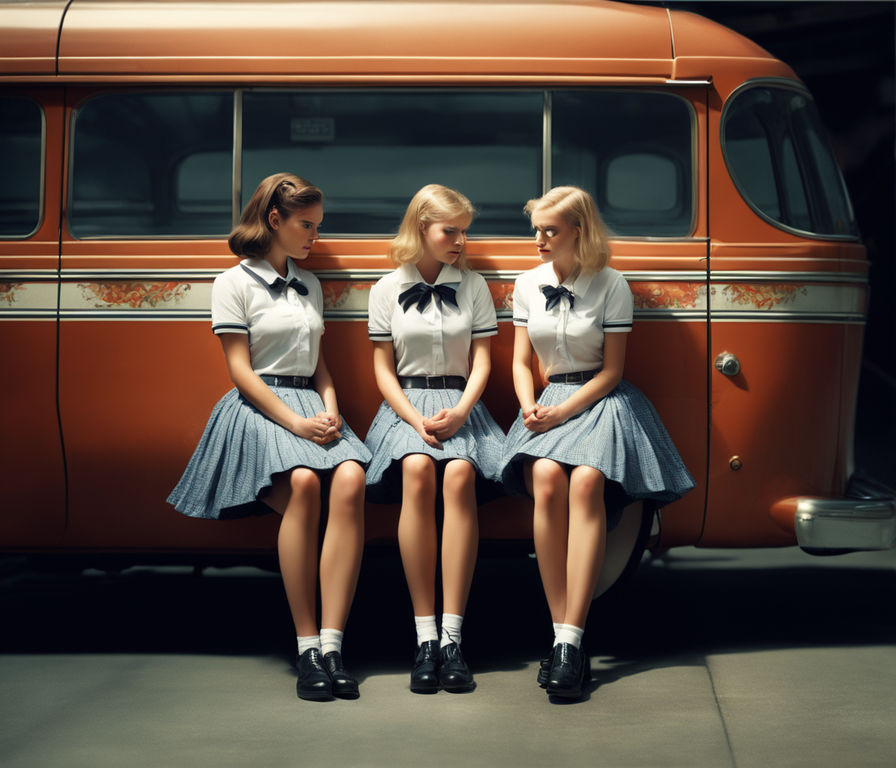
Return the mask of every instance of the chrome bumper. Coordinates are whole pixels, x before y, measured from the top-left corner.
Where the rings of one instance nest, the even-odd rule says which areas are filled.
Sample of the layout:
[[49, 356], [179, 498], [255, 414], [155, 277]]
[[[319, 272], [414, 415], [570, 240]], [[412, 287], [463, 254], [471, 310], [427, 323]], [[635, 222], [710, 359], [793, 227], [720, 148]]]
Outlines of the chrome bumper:
[[798, 498], [794, 515], [794, 528], [799, 546], [808, 552], [819, 554], [864, 550], [883, 550], [896, 546], [896, 505], [892, 499], [809, 498]]

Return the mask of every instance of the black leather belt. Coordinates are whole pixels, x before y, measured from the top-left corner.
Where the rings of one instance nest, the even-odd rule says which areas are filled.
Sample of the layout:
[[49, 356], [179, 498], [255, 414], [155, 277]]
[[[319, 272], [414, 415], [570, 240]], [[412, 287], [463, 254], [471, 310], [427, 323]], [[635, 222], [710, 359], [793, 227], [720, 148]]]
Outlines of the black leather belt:
[[312, 388], [312, 381], [311, 377], [301, 376], [288, 376], [270, 375], [264, 374], [259, 377], [266, 383], [272, 386], [277, 386], [304, 389]]
[[583, 383], [594, 377], [599, 372], [599, 368], [592, 370], [582, 371], [567, 373], [550, 375], [547, 380], [552, 383], [565, 383], [569, 384], [578, 383]]
[[460, 376], [399, 376], [398, 380], [402, 388], [417, 389], [456, 389], [463, 390], [466, 385], [466, 381], [464, 377]]

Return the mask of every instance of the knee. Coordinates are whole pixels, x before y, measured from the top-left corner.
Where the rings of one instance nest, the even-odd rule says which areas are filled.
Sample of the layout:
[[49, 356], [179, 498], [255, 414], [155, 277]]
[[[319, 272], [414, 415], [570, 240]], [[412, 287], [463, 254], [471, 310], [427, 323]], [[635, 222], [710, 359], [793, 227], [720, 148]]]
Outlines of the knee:
[[443, 482], [443, 492], [445, 499], [462, 497], [474, 489], [475, 467], [469, 462], [465, 460], [451, 460], [445, 467]]
[[319, 499], [320, 495], [320, 480], [317, 474], [313, 470], [306, 468], [297, 468], [291, 471], [289, 479], [291, 495], [297, 497], [308, 500], [315, 497]]
[[349, 501], [357, 501], [363, 499], [366, 479], [364, 469], [357, 463], [353, 461], [347, 461], [337, 466], [332, 477], [330, 491], [331, 497], [336, 497]]
[[532, 479], [535, 498], [541, 498], [549, 502], [556, 500], [560, 495], [566, 495], [567, 477], [564, 467], [554, 461], [547, 459], [537, 459], [532, 466]]
[[605, 481], [604, 476], [599, 470], [588, 466], [581, 466], [574, 469], [571, 476], [570, 489], [570, 495], [576, 495], [588, 499], [600, 499], [602, 502]]
[[402, 463], [403, 484], [405, 493], [414, 494], [435, 493], [435, 462], [429, 457], [423, 454], [414, 454], [403, 458]]

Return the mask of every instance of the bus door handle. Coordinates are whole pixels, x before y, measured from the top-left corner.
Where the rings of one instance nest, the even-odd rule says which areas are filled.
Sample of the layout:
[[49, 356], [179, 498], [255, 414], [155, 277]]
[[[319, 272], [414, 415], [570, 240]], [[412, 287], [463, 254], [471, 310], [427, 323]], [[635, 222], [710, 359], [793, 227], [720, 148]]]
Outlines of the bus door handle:
[[741, 370], [741, 366], [740, 362], [736, 356], [729, 352], [722, 352], [714, 359], [714, 367], [723, 374], [730, 377], [737, 376]]

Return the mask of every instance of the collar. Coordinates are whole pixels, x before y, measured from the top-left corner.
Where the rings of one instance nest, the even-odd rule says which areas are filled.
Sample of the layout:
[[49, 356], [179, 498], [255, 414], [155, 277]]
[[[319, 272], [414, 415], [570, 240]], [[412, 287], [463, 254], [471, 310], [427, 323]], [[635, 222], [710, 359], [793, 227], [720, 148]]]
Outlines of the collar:
[[[270, 290], [272, 290], [275, 281], [281, 277], [270, 263], [266, 260], [262, 258], [248, 258], [240, 261], [240, 266], [251, 276]], [[291, 258], [287, 258], [287, 270], [286, 281], [289, 282], [293, 277], [303, 282], [300, 271]]]
[[[425, 283], [419, 271], [414, 263], [403, 263], [397, 270], [401, 286], [412, 285], [421, 282]], [[461, 282], [463, 275], [462, 271], [455, 267], [450, 265], [443, 265], [433, 285], [446, 284], [450, 284], [455, 285]]]
[[558, 287], [562, 285], [570, 290], [577, 297], [581, 296], [585, 294], [598, 273], [596, 272], [580, 273], [573, 282], [568, 278], [560, 283], [551, 263], [544, 263], [535, 268], [537, 271], [541, 271], [537, 285], [550, 285], [554, 287]]

